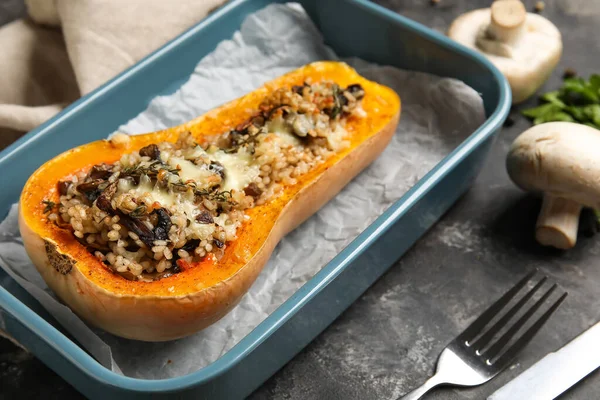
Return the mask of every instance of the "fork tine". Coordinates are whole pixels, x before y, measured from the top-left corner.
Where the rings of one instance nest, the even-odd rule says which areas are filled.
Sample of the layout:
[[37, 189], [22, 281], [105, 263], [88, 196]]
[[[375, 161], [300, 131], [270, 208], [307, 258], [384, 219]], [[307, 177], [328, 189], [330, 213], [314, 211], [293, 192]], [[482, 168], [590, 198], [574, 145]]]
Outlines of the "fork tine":
[[506, 365], [527, 345], [556, 310], [565, 299], [568, 293], [566, 291], [542, 316], [542, 317], [523, 334], [502, 356], [498, 358], [494, 364], [501, 367]]
[[475, 350], [482, 351], [485, 347], [492, 339], [497, 332], [511, 320], [514, 316], [527, 302], [540, 288], [547, 280], [547, 277], [543, 277], [533, 288], [498, 321], [483, 335], [475, 342], [472, 346]]
[[518, 331], [531, 317], [548, 298], [557, 287], [557, 284], [554, 284], [526, 313], [496, 342], [487, 350], [482, 354], [486, 357], [486, 361], [490, 361], [496, 357], [504, 347], [505, 347]]
[[537, 270], [534, 270], [519, 282], [491, 306], [467, 328], [459, 335], [457, 339], [462, 342], [466, 342], [470, 347], [469, 342], [473, 340], [477, 335], [506, 305], [537, 272]]

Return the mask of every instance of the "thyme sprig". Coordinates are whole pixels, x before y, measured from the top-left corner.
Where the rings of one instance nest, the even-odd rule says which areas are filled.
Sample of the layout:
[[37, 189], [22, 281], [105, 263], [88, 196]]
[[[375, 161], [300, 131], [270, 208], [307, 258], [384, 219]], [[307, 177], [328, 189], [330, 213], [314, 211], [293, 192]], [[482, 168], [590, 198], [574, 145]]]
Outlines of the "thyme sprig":
[[179, 171], [179, 169], [171, 167], [163, 163], [159, 160], [153, 160], [150, 164], [146, 165], [139, 164], [123, 169], [122, 175], [131, 176], [136, 176], [147, 175], [150, 177], [155, 177], [161, 170], [165, 170], [170, 173], [177, 174]]
[[141, 218], [147, 215], [147, 208], [145, 204], [142, 204], [135, 208], [129, 215], [134, 218]]
[[56, 203], [52, 201], [44, 199], [41, 203], [45, 205], [45, 207], [43, 211], [44, 214], [50, 213], [54, 208], [56, 205]]
[[193, 189], [196, 196], [202, 197], [215, 202], [222, 203], [228, 202], [232, 204], [236, 204], [232, 199], [232, 190], [223, 191], [219, 191], [216, 186], [212, 188], [206, 189], [199, 189], [194, 186], [196, 185], [190, 185], [195, 187]]

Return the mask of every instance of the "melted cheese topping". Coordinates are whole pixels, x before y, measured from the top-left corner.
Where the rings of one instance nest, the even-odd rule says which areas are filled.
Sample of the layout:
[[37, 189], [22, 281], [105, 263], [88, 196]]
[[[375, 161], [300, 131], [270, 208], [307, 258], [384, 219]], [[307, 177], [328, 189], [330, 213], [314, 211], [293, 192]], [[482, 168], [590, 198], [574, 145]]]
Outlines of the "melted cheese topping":
[[265, 126], [269, 133], [273, 133], [284, 143], [293, 146], [299, 146], [301, 143], [299, 138], [292, 133], [292, 127], [287, 123], [280, 118], [276, 118], [267, 122]]
[[173, 168], [179, 169], [178, 174], [184, 182], [190, 180], [194, 181], [199, 188], [207, 186], [212, 187], [211, 177], [217, 175], [217, 173], [209, 169], [206, 164], [197, 165], [186, 159], [203, 157], [208, 160], [220, 163], [224, 168], [225, 178], [221, 185], [221, 190], [228, 191], [234, 189], [240, 192], [259, 175], [259, 166], [253, 164], [252, 156], [242, 149], [235, 153], [226, 153], [222, 150], [218, 150], [208, 153], [198, 146], [185, 153], [185, 157], [177, 157], [171, 156], [166, 152], [161, 152], [161, 160]]
[[249, 184], [254, 181], [255, 178], [259, 176], [260, 171], [258, 165], [252, 164], [252, 156], [244, 151], [242, 150], [234, 154], [226, 153], [220, 150], [208, 155], [212, 160], [221, 163], [225, 169], [225, 180], [221, 185], [222, 190], [230, 190], [234, 189], [240, 191], [244, 189]]
[[[254, 165], [252, 156], [243, 150], [233, 154], [225, 153], [221, 149], [207, 154], [199, 145], [186, 153], [184, 157], [193, 158], [203, 157], [207, 160], [219, 162], [224, 168], [225, 178], [220, 185], [220, 189], [225, 191], [234, 190], [241, 191], [258, 177], [260, 172], [258, 165]], [[187, 193], [176, 193], [154, 184], [148, 176], [143, 175], [138, 185], [134, 184], [130, 179], [120, 179], [118, 185], [118, 193], [128, 193], [137, 198], [147, 195], [155, 202], [167, 207], [178, 205], [192, 223], [200, 228], [200, 224], [193, 221], [199, 213], [198, 207], [194, 203], [193, 195]], [[197, 188], [212, 187], [218, 174], [203, 163], [197, 165], [183, 157], [172, 156], [167, 152], [161, 152], [161, 161], [174, 169], [178, 169], [178, 175], [185, 182], [190, 180], [196, 183]]]
[[125, 193], [127, 192], [137, 197], [147, 194], [151, 197], [153, 201], [157, 202], [165, 206], [171, 206], [177, 203], [179, 194], [176, 194], [163, 189], [158, 188], [152, 184], [149, 178], [145, 175], [140, 178], [140, 182], [137, 186], [130, 179], [119, 179], [118, 184], [118, 193]]
[[327, 136], [327, 140], [329, 145], [331, 149], [337, 152], [338, 151], [349, 146], [349, 142], [343, 138], [347, 137], [347, 132], [339, 123], [334, 130], [330, 132]]
[[211, 176], [215, 175], [215, 172], [208, 169], [205, 165], [197, 166], [192, 162], [183, 158], [177, 157], [170, 157], [168, 163], [170, 167], [179, 169], [178, 174], [184, 182], [191, 180], [195, 182], [199, 187], [204, 187], [203, 183], [207, 182]]
[[175, 193], [164, 189], [152, 184], [150, 180], [147, 176], [143, 176], [140, 180], [140, 182], [137, 186], [128, 179], [120, 179], [118, 182], [118, 193], [128, 193], [136, 197], [147, 195], [154, 201], [165, 207], [169, 207], [177, 205], [190, 222], [190, 226], [191, 238], [195, 238], [202, 239], [211, 235], [215, 228], [212, 224], [201, 224], [195, 221], [196, 216], [200, 214], [200, 209], [194, 203], [193, 197], [184, 193]]
[[[268, 132], [275, 134], [283, 144], [294, 146], [301, 146], [301, 139], [292, 132], [295, 130], [302, 133], [307, 134], [309, 130], [317, 128], [330, 130], [328, 126], [323, 126], [319, 124], [315, 127], [309, 119], [305, 115], [299, 114], [294, 120], [293, 125], [285, 121], [281, 118], [276, 118], [267, 122], [265, 126]], [[347, 135], [347, 131], [339, 124], [337, 124], [334, 130], [329, 132], [327, 136], [328, 145], [333, 151], [338, 151], [346, 147], [348, 143], [344, 139]]]

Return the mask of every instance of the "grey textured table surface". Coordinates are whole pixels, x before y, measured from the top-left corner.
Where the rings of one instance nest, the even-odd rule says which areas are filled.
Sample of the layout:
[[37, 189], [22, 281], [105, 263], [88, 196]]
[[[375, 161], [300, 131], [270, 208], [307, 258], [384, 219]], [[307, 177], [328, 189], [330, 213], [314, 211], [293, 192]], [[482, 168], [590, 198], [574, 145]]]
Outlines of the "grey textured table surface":
[[[532, 233], [540, 201], [518, 191], [506, 176], [504, 160], [509, 145], [518, 134], [529, 127], [529, 123], [514, 111], [514, 125], [503, 129], [484, 169], [473, 187], [433, 229], [334, 323], [311, 344], [253, 394], [250, 399], [392, 399], [425, 380], [433, 371], [436, 358], [445, 345], [477, 315], [527, 271], [537, 267], [562, 285], [570, 294], [566, 302], [533, 342], [526, 349], [513, 367], [483, 386], [467, 389], [442, 388], [429, 394], [426, 399], [483, 399], [548, 352], [555, 350], [600, 319], [600, 303], [598, 285], [600, 281], [600, 236], [581, 238], [576, 248], [566, 253], [542, 248], [534, 242]], [[546, 0], [543, 14], [555, 23], [563, 34], [565, 49], [561, 64], [544, 87], [550, 89], [558, 86], [563, 69], [571, 66], [584, 76], [600, 70], [600, 43], [597, 39], [600, 20], [600, 0]], [[0, 398], [51, 398], [72, 399], [81, 397], [74, 389], [35, 358], [6, 340], [0, 338]], [[491, 0], [441, 0], [435, 7], [427, 0], [378, 0], [382, 5], [442, 32], [456, 16], [467, 10], [489, 5]], [[564, 395], [562, 399], [600, 399], [600, 372], [596, 371]], [[0, 25], [23, 14], [23, 0], [0, 0]], [[530, 11], [536, 1], [526, 0]], [[535, 104], [534, 99], [524, 106]]]

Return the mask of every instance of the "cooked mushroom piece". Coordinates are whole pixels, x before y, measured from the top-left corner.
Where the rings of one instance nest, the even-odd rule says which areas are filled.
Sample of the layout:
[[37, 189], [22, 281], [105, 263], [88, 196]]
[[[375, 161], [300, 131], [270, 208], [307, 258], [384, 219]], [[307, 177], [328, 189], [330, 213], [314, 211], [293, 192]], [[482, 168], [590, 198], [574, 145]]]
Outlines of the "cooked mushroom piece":
[[507, 166], [508, 174], [515, 183], [524, 190], [541, 192], [543, 196], [542, 208], [536, 224], [536, 240], [543, 245], [564, 249], [572, 248], [576, 244], [580, 213], [583, 207], [600, 208], [600, 130], [579, 124], [567, 122], [552, 122], [533, 126], [514, 140], [507, 157]]
[[58, 193], [61, 195], [66, 195], [68, 192], [68, 190], [72, 183], [72, 181], [68, 180], [63, 180], [65, 181], [60, 180], [62, 181], [59, 181], [57, 186], [58, 190]]
[[101, 180], [96, 180], [88, 182], [77, 185], [76, 189], [85, 196], [89, 203], [93, 203], [98, 197], [101, 193], [103, 188], [100, 186], [105, 182]]
[[94, 165], [91, 170], [89, 174], [89, 177], [94, 180], [104, 180], [109, 178], [112, 173], [112, 167], [109, 165], [102, 163], [103, 164]]
[[154, 211], [158, 217], [158, 221], [154, 230], [154, 235], [156, 240], [167, 240], [170, 229], [172, 224], [168, 211], [164, 208], [159, 208]]
[[144, 147], [139, 150], [140, 157], [141, 156], [149, 157], [152, 160], [159, 160], [160, 158], [160, 151], [157, 145], [155, 144], [151, 144], [149, 145]]

